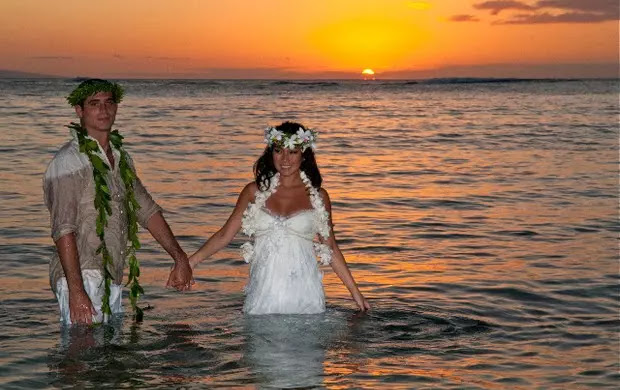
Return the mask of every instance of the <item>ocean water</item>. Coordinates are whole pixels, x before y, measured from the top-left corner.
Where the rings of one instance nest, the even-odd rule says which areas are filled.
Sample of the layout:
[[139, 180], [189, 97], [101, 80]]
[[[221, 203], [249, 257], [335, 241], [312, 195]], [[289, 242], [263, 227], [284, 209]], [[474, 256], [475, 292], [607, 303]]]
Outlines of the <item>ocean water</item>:
[[124, 135], [142, 179], [160, 205], [185, 251], [192, 253], [226, 221], [241, 188], [252, 179], [251, 166], [261, 152], [263, 128], [291, 118], [320, 130], [317, 157], [332, 203], [337, 238], [359, 286], [372, 305], [370, 313], [357, 313], [348, 293], [328, 266], [324, 271], [328, 309], [324, 315], [243, 317], [241, 310], [248, 268], [238, 253], [242, 236], [197, 269], [194, 290], [183, 294], [163, 288], [171, 261], [147, 232], [141, 231], [142, 304], [149, 307], [143, 323], [134, 324], [129, 314], [110, 325], [91, 329], [60, 329], [57, 306], [48, 281], [48, 261], [54, 249], [49, 233], [49, 216], [42, 202], [41, 178], [48, 161], [69, 136], [65, 125], [75, 117], [63, 99], [76, 83], [70, 80], [0, 80], [0, 388], [363, 388], [553, 389], [614, 388], [620, 383], [619, 364], [620, 295], [618, 252], [618, 80], [464, 83], [228, 81], [124, 80], [127, 94], [118, 111], [116, 126]]

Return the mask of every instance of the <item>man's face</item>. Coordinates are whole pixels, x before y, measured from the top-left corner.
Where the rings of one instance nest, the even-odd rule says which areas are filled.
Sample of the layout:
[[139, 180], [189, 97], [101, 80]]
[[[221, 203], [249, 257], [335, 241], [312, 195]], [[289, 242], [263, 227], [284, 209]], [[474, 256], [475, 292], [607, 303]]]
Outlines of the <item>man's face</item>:
[[84, 101], [83, 108], [79, 106], [75, 106], [76, 113], [81, 120], [83, 126], [90, 131], [105, 132], [109, 132], [115, 120], [117, 109], [117, 103], [114, 102], [113, 95], [111, 92], [99, 92], [89, 97]]

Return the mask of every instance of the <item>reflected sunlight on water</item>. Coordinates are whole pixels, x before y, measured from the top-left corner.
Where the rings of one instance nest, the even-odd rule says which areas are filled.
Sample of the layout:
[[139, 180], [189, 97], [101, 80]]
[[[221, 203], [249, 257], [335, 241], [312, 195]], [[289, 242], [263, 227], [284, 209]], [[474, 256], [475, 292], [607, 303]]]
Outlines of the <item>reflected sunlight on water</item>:
[[144, 324], [135, 325], [128, 319], [89, 331], [59, 329], [56, 304], [48, 284], [48, 260], [53, 250], [41, 190], [42, 173], [53, 154], [69, 135], [63, 126], [73, 119], [62, 98], [75, 83], [62, 80], [1, 80], [0, 121], [0, 154], [4, 165], [0, 173], [1, 300], [0, 311], [0, 388], [56, 387], [196, 387], [457, 388], [559, 388], [612, 387], [618, 383], [618, 303], [617, 200], [618, 126], [617, 81], [534, 82], [455, 85], [416, 85], [393, 82], [290, 83], [267, 81], [130, 81], [117, 120], [142, 179], [162, 207], [182, 246], [190, 253], [225, 222], [243, 185], [252, 179], [252, 164], [261, 151], [263, 127], [293, 118], [320, 130], [318, 161], [333, 204], [336, 235], [363, 293], [370, 299], [373, 310], [365, 315], [356, 314], [348, 293], [328, 267], [324, 279], [328, 308], [324, 315], [245, 318], [241, 313], [247, 268], [237, 251], [244, 240], [241, 236], [197, 270], [195, 290], [181, 294], [164, 289], [170, 261], [147, 233], [141, 231], [144, 304], [149, 306]]

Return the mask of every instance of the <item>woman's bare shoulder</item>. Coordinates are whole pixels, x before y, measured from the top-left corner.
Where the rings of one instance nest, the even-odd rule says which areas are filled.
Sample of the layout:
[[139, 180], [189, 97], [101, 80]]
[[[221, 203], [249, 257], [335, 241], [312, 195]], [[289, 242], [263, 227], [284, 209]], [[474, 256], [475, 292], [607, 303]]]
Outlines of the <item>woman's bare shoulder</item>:
[[258, 186], [257, 186], [256, 182], [252, 181], [252, 182], [247, 183], [241, 192], [239, 197], [242, 198], [246, 199], [250, 202], [254, 202], [255, 194], [258, 190]]
[[327, 191], [324, 187], [321, 187], [318, 192], [321, 198], [326, 205], [331, 205], [331, 203], [329, 195]]

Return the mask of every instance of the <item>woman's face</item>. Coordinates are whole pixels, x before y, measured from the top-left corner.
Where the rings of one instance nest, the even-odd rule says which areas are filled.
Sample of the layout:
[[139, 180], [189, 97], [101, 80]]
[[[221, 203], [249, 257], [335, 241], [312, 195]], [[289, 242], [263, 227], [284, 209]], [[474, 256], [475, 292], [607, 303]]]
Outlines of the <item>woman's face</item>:
[[302, 153], [300, 148], [296, 148], [292, 150], [287, 148], [274, 147], [272, 153], [274, 165], [277, 171], [282, 176], [287, 176], [297, 174], [300, 168], [302, 160]]

